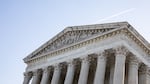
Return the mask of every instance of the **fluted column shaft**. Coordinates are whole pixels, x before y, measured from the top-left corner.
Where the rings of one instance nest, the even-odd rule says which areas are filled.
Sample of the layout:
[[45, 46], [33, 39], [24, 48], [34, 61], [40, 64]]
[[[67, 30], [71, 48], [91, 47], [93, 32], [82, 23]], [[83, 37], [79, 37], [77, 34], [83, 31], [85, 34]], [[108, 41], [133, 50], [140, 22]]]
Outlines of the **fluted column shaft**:
[[106, 63], [106, 57], [104, 53], [104, 52], [100, 54], [97, 59], [97, 66], [94, 80], [94, 84], [104, 84], [105, 73]]
[[72, 84], [73, 82], [74, 75], [75, 67], [74, 68], [75, 64], [74, 66], [73, 62], [72, 62], [68, 63], [67, 75], [66, 73], [66, 75], [64, 84]]
[[49, 84], [50, 71], [51, 70], [47, 67], [43, 69], [43, 74], [41, 82], [41, 84]]
[[130, 57], [129, 61], [129, 65], [128, 70], [129, 68], [128, 73], [128, 84], [138, 84], [138, 60], [134, 57], [135, 58], [131, 57], [133, 58]]
[[28, 72], [30, 73], [24, 73], [24, 79], [23, 84], [29, 84], [30, 81], [32, 77], [32, 73]]
[[86, 58], [82, 60], [82, 63], [79, 77], [78, 84], [87, 84], [88, 75], [89, 71], [89, 62], [88, 58]]
[[59, 82], [60, 77], [61, 73], [61, 67], [58, 65], [54, 67], [54, 73], [52, 79], [51, 84], [58, 84]]
[[125, 68], [125, 63], [127, 52], [127, 50], [123, 47], [119, 47], [116, 49], [116, 53], [114, 54], [116, 54], [115, 59], [115, 67], [113, 80], [113, 84], [124, 84]]
[[40, 70], [35, 70], [37, 71], [33, 72], [33, 79], [31, 84], [40, 84], [42, 75], [42, 71]]

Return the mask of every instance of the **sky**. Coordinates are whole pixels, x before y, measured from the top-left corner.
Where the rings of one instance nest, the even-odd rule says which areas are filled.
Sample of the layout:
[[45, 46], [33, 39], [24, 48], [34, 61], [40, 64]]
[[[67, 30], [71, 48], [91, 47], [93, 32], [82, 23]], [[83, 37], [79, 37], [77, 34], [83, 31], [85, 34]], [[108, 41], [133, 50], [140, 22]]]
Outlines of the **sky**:
[[1, 67], [0, 72], [1, 76], [0, 78], [1, 84], [22, 84], [23, 80], [23, 72], [25, 72], [26, 65], [23, 60], [24, 56], [25, 57], [40, 46], [60, 32], [66, 27], [69, 26], [80, 25], [93, 24], [97, 24], [115, 22], [126, 21], [130, 23], [146, 40], [150, 42], [150, 7], [150, 1], [148, 0], [0, 0], [0, 55], [0, 59], [1, 57], [0, 65]]

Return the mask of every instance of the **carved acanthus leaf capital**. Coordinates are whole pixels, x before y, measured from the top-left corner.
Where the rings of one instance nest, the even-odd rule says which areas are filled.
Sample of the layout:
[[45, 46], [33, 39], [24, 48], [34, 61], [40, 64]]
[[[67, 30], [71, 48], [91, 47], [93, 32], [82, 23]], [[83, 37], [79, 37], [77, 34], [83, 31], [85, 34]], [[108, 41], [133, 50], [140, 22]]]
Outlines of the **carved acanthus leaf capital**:
[[115, 52], [116, 56], [121, 56], [119, 55], [123, 56], [121, 55], [127, 56], [127, 55], [129, 52], [124, 46], [120, 46], [116, 48], [115, 47]]
[[82, 62], [87, 63], [91, 62], [90, 61], [89, 57], [84, 57], [83, 59], [82, 57]]
[[101, 51], [97, 53], [98, 59], [102, 59], [106, 60], [109, 54], [107, 51]]
[[128, 60], [129, 65], [137, 65], [137, 67], [140, 63], [140, 61], [137, 57], [133, 56], [130, 56], [129, 55]]
[[43, 72], [45, 73], [49, 73], [52, 68], [52, 66], [48, 66], [48, 67], [43, 68]]
[[139, 72], [139, 73], [146, 74], [150, 75], [150, 67], [146, 65], [143, 63], [140, 65]]
[[33, 76], [40, 75], [41, 75], [43, 71], [41, 70], [43, 69], [38, 69], [34, 71], [33, 72]]
[[61, 63], [60, 63], [58, 67], [61, 69], [63, 69], [67, 66], [67, 62], [63, 62]]
[[62, 64], [58, 63], [57, 63], [53, 65], [54, 71], [57, 70], [63, 69], [62, 68]]
[[73, 60], [73, 63], [76, 67], [76, 65], [80, 65], [80, 64], [82, 60], [79, 58], [77, 58]]
[[67, 61], [68, 68], [69, 67], [76, 65], [76, 61], [74, 60], [71, 60]]
[[27, 77], [32, 77], [33, 75], [33, 73], [31, 72], [24, 72], [24, 76]]
[[86, 63], [90, 63], [92, 61], [93, 57], [89, 55], [85, 56], [80, 58], [81, 62]]

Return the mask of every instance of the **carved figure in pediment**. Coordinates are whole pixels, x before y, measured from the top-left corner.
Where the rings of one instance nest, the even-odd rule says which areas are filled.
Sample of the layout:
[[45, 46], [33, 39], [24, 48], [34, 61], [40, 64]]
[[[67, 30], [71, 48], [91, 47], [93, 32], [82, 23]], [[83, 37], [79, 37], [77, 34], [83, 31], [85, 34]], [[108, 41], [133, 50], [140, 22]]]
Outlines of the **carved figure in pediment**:
[[61, 37], [62, 41], [62, 45], [66, 45], [66, 38], [67, 40], [66, 36], [68, 35], [65, 34]]
[[71, 35], [69, 31], [65, 36], [65, 40], [64, 44], [66, 45], [70, 43], [70, 37]]
[[80, 34], [79, 35], [80, 40], [81, 39], [85, 39], [87, 36], [88, 35], [84, 32], [82, 30]]
[[55, 49], [55, 42], [53, 42], [50, 47], [49, 50], [49, 51], [53, 51], [51, 50]]
[[56, 40], [53, 44], [53, 48], [55, 49], [58, 48], [58, 41]]
[[79, 41], [79, 36], [80, 38], [79, 34], [80, 35], [79, 33], [81, 32], [77, 31], [76, 34], [76, 38], [75, 42]]
[[58, 48], [62, 46], [62, 44], [61, 39], [59, 39], [54, 43], [56, 44], [56, 48]]
[[61, 45], [65, 45], [65, 39], [66, 39], [64, 34], [61, 38]]
[[71, 42], [69, 43], [74, 43], [76, 40], [76, 32], [71, 32], [71, 36], [70, 40]]

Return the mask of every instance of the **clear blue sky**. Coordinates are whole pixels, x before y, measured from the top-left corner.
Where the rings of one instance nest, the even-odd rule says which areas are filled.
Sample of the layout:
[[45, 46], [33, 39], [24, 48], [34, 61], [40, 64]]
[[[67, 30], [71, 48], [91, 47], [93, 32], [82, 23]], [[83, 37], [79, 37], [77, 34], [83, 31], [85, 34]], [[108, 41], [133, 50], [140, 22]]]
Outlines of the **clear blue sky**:
[[1, 59], [0, 64], [1, 68], [0, 70], [1, 78], [0, 76], [1, 84], [22, 84], [23, 78], [23, 73], [25, 69], [26, 65], [24, 63], [22, 59], [45, 42], [51, 38], [66, 27], [74, 25], [91, 24], [110, 22], [127, 21], [136, 28], [137, 31], [150, 42], [150, 4], [149, 0], [0, 0], [0, 52], [0, 57]]

